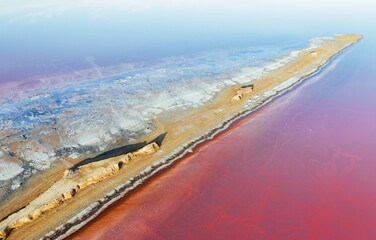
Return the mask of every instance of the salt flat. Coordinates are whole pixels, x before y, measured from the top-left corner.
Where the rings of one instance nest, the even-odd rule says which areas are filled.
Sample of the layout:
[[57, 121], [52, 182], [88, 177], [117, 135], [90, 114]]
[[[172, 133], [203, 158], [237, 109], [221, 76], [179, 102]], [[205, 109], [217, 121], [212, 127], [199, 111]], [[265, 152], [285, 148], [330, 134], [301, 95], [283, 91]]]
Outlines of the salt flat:
[[[121, 169], [118, 174], [111, 174], [103, 178], [97, 177], [120, 161], [119, 157], [89, 165], [79, 170], [78, 175], [68, 179], [62, 174], [68, 167], [59, 167], [52, 180], [42, 192], [26, 195], [20, 202], [29, 203], [26, 207], [4, 219], [0, 224], [3, 237], [17, 238], [24, 237], [27, 232], [29, 238], [40, 238], [60, 225], [60, 231], [48, 233], [53, 237], [58, 237], [70, 231], [75, 224], [65, 225], [69, 218], [78, 225], [87, 219], [73, 218], [76, 214], [85, 211], [94, 215], [100, 208], [95, 205], [96, 212], [86, 207], [102, 198], [111, 199], [120, 196], [110, 191], [123, 183], [129, 184], [121, 190], [125, 192], [141, 182], [132, 180], [135, 178], [144, 179], [183, 155], [185, 150], [227, 126], [229, 122], [267, 102], [272, 98], [317, 71], [333, 57], [347, 47], [361, 39], [359, 35], [339, 35], [329, 38], [320, 38], [313, 40], [308, 48], [297, 50], [255, 71], [250, 68], [237, 72], [237, 77], [223, 78], [220, 83], [214, 84], [209, 81], [214, 76], [209, 76], [207, 80], [190, 83], [182, 82], [179, 88], [170, 89], [165, 86], [154, 96], [158, 101], [151, 101], [145, 90], [136, 84], [131, 92], [135, 97], [131, 99], [136, 107], [121, 113], [114, 111], [112, 115], [120, 127], [112, 129], [111, 133], [121, 132], [124, 128], [132, 128], [137, 134], [127, 136], [129, 142], [132, 137], [139, 141], [150, 141], [162, 133], [168, 133], [159, 151], [135, 158], [125, 165], [125, 170]], [[43, 137], [52, 136], [48, 143], [42, 144], [33, 137], [23, 136], [25, 148], [20, 148], [19, 143], [20, 136], [13, 135], [13, 140], [8, 142], [8, 149], [27, 149], [28, 151], [17, 151], [21, 157], [28, 157], [36, 169], [42, 170], [53, 166], [50, 160], [63, 158], [67, 165], [72, 165], [94, 153], [116, 145], [116, 143], [103, 146], [107, 139], [116, 139], [116, 135], [112, 136], [101, 126], [108, 125], [106, 121], [100, 122], [101, 114], [113, 109], [112, 100], [122, 99], [122, 95], [110, 94], [112, 88], [105, 88], [104, 101], [109, 103], [107, 109], [91, 107], [86, 111], [99, 118], [98, 122], [82, 122], [84, 112], [71, 103], [68, 113], [61, 109], [62, 116], [75, 116], [63, 118], [63, 123], [56, 124], [54, 132], [42, 125], [36, 128], [29, 127], [35, 133], [45, 133]], [[57, 197], [89, 178], [94, 178], [98, 181], [56, 205], [51, 205]], [[90, 97], [80, 94], [64, 101], [76, 100], [90, 102], [103, 97], [100, 84], [90, 88]], [[67, 153], [71, 154], [79, 154], [80, 158], [74, 159], [64, 158], [58, 150], [62, 143], [73, 144]], [[254, 90], [241, 96], [239, 100], [234, 101], [233, 97], [243, 85], [251, 82], [255, 86]], [[39, 114], [43, 115], [46, 109], [33, 109]], [[31, 214], [40, 208], [44, 209], [40, 215]], [[148, 107], [154, 111], [144, 110], [146, 101]], [[121, 79], [126, 87], [127, 80]], [[141, 111], [137, 106], [143, 106]], [[43, 224], [46, 220], [50, 224]], [[16, 231], [21, 228], [25, 231]], [[184, 128], [191, 125], [195, 127]], [[152, 116], [152, 121], [147, 121]]]

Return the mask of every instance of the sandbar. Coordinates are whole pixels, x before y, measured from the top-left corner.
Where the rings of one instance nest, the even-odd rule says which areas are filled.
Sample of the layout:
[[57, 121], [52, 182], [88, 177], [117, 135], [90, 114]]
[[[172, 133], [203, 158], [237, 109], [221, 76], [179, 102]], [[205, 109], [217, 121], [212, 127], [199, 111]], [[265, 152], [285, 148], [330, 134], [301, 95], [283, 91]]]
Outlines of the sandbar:
[[[260, 78], [252, 81], [248, 84], [237, 84], [227, 88], [216, 94], [212, 101], [200, 107], [187, 109], [176, 109], [160, 113], [154, 118], [155, 131], [140, 141], [146, 143], [141, 147], [125, 154], [115, 156], [81, 165], [76, 169], [66, 169], [60, 168], [54, 172], [51, 182], [41, 194], [35, 194], [32, 199], [19, 198], [23, 206], [15, 210], [0, 221], [0, 239], [61, 239], [72, 233], [91, 219], [107, 206], [140, 185], [144, 181], [160, 170], [167, 167], [190, 151], [193, 147], [210, 138], [222, 130], [227, 128], [232, 122], [254, 111], [311, 75], [315, 74], [335, 56], [347, 48], [360, 40], [363, 36], [346, 34], [322, 39], [319, 45], [313, 45], [297, 51], [298, 57], [294, 60], [275, 70], [266, 73]], [[163, 141], [158, 142], [154, 140], [163, 135]]]

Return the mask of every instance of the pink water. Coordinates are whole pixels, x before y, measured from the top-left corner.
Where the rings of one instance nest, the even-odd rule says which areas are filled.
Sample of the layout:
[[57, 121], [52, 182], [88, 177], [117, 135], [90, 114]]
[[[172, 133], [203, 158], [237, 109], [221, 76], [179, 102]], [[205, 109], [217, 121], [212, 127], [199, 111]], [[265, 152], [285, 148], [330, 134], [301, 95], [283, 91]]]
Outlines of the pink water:
[[229, 130], [202, 146], [168, 170], [157, 176], [129, 197], [121, 200], [69, 239], [83, 239], [376, 239], [376, 112], [374, 104], [376, 100], [374, 77], [365, 74], [364, 70], [370, 70], [374, 61], [367, 65], [362, 65], [359, 60], [364, 57], [364, 52], [355, 49], [342, 59], [334, 68], [308, 80], [302, 85], [274, 101], [256, 113], [238, 122]]

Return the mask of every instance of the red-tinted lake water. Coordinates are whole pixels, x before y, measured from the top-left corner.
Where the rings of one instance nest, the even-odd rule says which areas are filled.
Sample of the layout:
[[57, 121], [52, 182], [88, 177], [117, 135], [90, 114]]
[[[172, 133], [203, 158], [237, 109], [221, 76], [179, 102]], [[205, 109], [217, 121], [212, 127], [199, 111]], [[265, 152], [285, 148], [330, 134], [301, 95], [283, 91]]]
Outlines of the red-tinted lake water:
[[319, 75], [307, 80], [303, 84], [269, 104], [258, 112], [237, 122], [234, 127], [199, 148], [168, 170], [154, 178], [136, 192], [112, 206], [93, 221], [70, 238], [75, 240], [84, 239], [376, 239], [376, 100], [373, 64], [375, 60], [369, 54], [365, 63], [365, 47], [362, 42], [343, 56], [337, 59]]

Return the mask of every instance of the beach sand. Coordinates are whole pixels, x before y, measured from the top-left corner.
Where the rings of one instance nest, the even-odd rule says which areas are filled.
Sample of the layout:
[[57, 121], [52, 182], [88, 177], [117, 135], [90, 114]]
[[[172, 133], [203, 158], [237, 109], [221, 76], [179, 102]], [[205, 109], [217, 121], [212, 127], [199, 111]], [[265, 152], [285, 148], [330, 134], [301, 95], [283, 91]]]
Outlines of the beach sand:
[[137, 152], [124, 157], [124, 155], [85, 165], [74, 172], [66, 172], [67, 169], [60, 169], [46, 186], [42, 194], [35, 194], [30, 200], [20, 197], [18, 206], [28, 203], [24, 208], [8, 216], [0, 222], [0, 239], [37, 239], [46, 236], [52, 239], [60, 238], [67, 235], [77, 229], [106, 206], [122, 196], [159, 170], [167, 166], [188, 152], [193, 147], [228, 126], [231, 122], [248, 113], [258, 108], [302, 80], [318, 71], [334, 56], [361, 39], [360, 35], [337, 35], [334, 38], [323, 40], [322, 45], [299, 50], [299, 58], [276, 70], [266, 73], [259, 79], [251, 81], [255, 89], [241, 87], [245, 85], [235, 85], [225, 89], [216, 95], [214, 99], [202, 107], [176, 110], [162, 113], [155, 117], [156, 131], [143, 140], [149, 142], [161, 134], [167, 133], [161, 145], [150, 144]]

